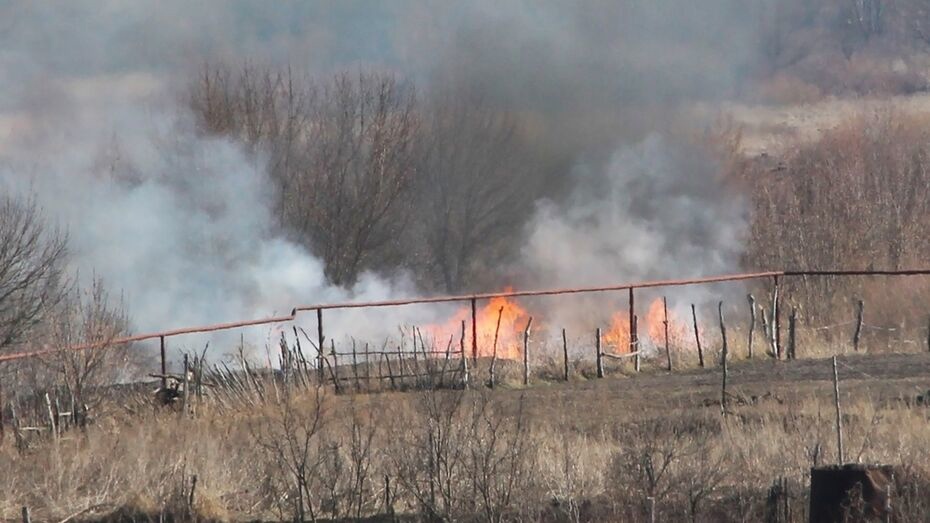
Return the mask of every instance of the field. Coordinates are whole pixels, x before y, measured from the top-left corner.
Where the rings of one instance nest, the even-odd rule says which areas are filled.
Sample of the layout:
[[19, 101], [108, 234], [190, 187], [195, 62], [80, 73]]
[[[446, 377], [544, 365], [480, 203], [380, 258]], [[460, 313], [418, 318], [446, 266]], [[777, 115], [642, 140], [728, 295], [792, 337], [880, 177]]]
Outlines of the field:
[[[808, 467], [837, 462], [831, 361], [825, 358], [746, 361], [741, 355], [730, 363], [727, 413], [720, 412], [721, 368], [685, 369], [670, 373], [647, 366], [636, 376], [629, 367], [609, 369], [606, 379], [586, 379], [577, 371], [569, 383], [538, 380], [528, 388], [512, 385], [521, 365], [507, 360], [501, 367], [502, 384], [495, 390], [395, 392], [337, 395], [330, 389], [278, 383], [259, 376], [264, 400], [254, 391], [234, 404], [207, 397], [191, 400], [191, 413], [151, 406], [148, 386], [109, 394], [92, 425], [62, 432], [59, 438], [32, 435], [21, 452], [7, 436], [0, 454], [0, 466], [4, 471], [0, 516], [16, 520], [23, 505], [31, 508], [33, 520], [119, 521], [178, 520], [338, 520], [623, 521], [806, 521]], [[839, 373], [846, 461], [896, 465], [901, 472], [893, 499], [898, 521], [925, 521], [926, 441], [927, 407], [922, 405], [930, 354], [883, 354], [841, 355]], [[480, 361], [475, 376], [483, 375], [487, 361]]]

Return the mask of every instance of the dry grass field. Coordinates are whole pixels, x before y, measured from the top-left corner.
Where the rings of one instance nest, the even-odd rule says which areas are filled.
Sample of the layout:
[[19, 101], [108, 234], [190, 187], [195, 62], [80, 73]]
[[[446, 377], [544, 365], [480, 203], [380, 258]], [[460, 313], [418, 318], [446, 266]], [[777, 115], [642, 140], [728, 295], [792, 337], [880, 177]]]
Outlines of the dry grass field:
[[[606, 379], [587, 379], [578, 371], [570, 384], [541, 380], [527, 388], [517, 387], [518, 363], [503, 362], [500, 386], [493, 390], [394, 392], [335, 395], [331, 389], [261, 382], [266, 393], [236, 405], [212, 399], [192, 400], [192, 413], [151, 407], [146, 389], [110, 395], [89, 427], [64, 432], [57, 440], [33, 435], [19, 452], [9, 434], [0, 450], [0, 518], [16, 521], [22, 506], [30, 506], [33, 521], [261, 520], [588, 521], [751, 521], [806, 521], [809, 467], [837, 462], [831, 360], [746, 361], [740, 357], [731, 362], [727, 413], [720, 412], [720, 367], [666, 372], [648, 366], [635, 377], [630, 369], [610, 368]], [[898, 521], [926, 521], [930, 450], [927, 445], [928, 411], [921, 399], [928, 389], [929, 354], [842, 355], [839, 370], [846, 461], [895, 465], [900, 472], [893, 499]], [[788, 482], [785, 496], [774, 486], [782, 477]]]

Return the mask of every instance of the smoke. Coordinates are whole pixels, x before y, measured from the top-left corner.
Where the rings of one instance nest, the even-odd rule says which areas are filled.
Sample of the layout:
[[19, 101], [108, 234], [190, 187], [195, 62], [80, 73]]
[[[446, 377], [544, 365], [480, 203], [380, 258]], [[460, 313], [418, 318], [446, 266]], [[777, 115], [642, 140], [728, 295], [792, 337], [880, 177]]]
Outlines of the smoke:
[[[747, 203], [719, 180], [721, 169], [706, 150], [653, 134], [639, 144], [617, 150], [605, 169], [577, 168], [572, 177], [574, 189], [565, 202], [540, 201], [527, 229], [527, 242], [522, 251], [523, 267], [528, 279], [538, 282], [557, 282], [565, 286], [594, 286], [614, 283], [686, 278], [734, 272], [738, 268], [748, 224]], [[590, 320], [591, 310], [602, 305], [595, 296], [587, 299], [563, 300], [555, 314], [571, 322], [573, 317], [579, 324]], [[707, 302], [717, 289], [697, 286], [677, 295], [682, 302]]]
[[[709, 162], [695, 172], [692, 152], [655, 136], [626, 147], [671, 122], [684, 101], [727, 96], [752, 56], [752, 8], [739, 0], [566, 3], [561, 1], [475, 2], [453, 4], [430, 0], [385, 2], [353, 0], [291, 3], [78, 1], [56, 6], [17, 1], [0, 4], [0, 178], [5, 189], [35, 193], [50, 216], [69, 230], [75, 274], [100, 276], [123, 296], [137, 331], [289, 313], [293, 304], [416, 294], [406, 275], [364, 275], [352, 289], [328, 285], [319, 258], [277, 233], [264, 157], [244, 152], [235, 142], [199, 136], [179, 99], [199, 64], [215, 61], [286, 64], [310, 73], [369, 67], [396, 71], [433, 90], [452, 86], [524, 119], [522, 127], [537, 147], [541, 193], [545, 195], [528, 224], [528, 241], [521, 252], [530, 285], [566, 285], [715, 272], [735, 265], [744, 221], [742, 204], [720, 196], [706, 182]], [[349, 312], [338, 314], [334, 331], [373, 328], [373, 317]], [[376, 314], [378, 325], [398, 325], [404, 316]]]

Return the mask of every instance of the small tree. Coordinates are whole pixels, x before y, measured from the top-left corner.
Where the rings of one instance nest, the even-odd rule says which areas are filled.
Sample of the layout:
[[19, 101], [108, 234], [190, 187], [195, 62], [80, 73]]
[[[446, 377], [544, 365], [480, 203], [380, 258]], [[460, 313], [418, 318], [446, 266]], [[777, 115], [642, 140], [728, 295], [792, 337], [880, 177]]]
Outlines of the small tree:
[[90, 346], [85, 350], [62, 350], [54, 355], [48, 362], [73, 395], [76, 404], [94, 403], [91, 392], [94, 387], [112, 383], [128, 370], [130, 359], [124, 348], [113, 344], [113, 340], [129, 335], [129, 318], [121, 301], [112, 302], [102, 280], [95, 277], [87, 290], [74, 289], [65, 296], [56, 309], [56, 313], [50, 321], [47, 329], [50, 339], [46, 342], [60, 349], [79, 346]]
[[42, 321], [63, 296], [63, 266], [66, 256], [66, 236], [58, 230], [47, 225], [34, 198], [18, 199], [11, 194], [0, 197], [0, 351], [22, 342], [25, 335]]

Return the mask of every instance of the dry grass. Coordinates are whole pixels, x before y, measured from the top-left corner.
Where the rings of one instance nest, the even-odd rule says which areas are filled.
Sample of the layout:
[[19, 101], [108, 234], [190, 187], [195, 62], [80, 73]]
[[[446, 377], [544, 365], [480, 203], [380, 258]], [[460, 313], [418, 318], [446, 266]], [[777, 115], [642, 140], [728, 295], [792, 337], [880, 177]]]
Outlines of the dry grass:
[[[38, 438], [20, 455], [8, 440], [0, 450], [0, 519], [15, 519], [23, 505], [31, 507], [35, 521], [59, 520], [78, 513], [77, 519], [142, 520], [163, 515], [183, 520], [290, 520], [302, 510], [305, 520], [368, 517], [393, 511], [412, 518], [489, 521], [643, 521], [654, 498], [657, 521], [762, 521], [769, 487], [781, 475], [789, 479], [798, 522], [804, 516], [807, 468], [836, 460], [831, 391], [827, 366], [820, 360], [735, 362], [732, 366], [731, 390], [735, 398], [729, 415], [719, 413], [719, 370], [688, 370], [669, 375], [654, 369], [634, 378], [614, 372], [614, 378], [515, 389], [343, 395], [299, 389], [253, 408], [223, 409], [207, 398], [190, 418], [171, 411], [128, 411], [116, 405], [87, 429], [68, 432], [56, 442]], [[919, 368], [927, 363], [926, 355], [846, 358], [842, 370], [846, 452], [851, 461], [891, 463], [900, 467], [914, 486], [930, 476], [930, 448], [926, 447], [927, 409], [910, 405], [898, 398], [913, 399], [922, 385]], [[921, 507], [902, 490], [899, 505], [920, 522]], [[192, 475], [198, 476], [193, 506], [188, 506]], [[385, 504], [385, 477], [390, 478], [390, 505]]]

